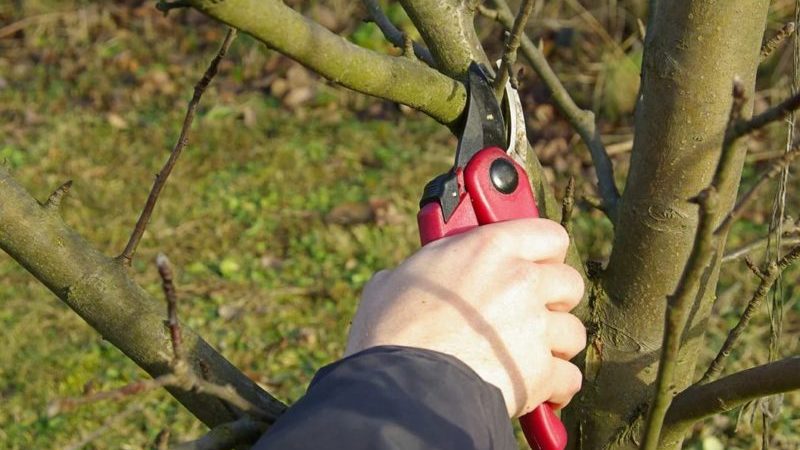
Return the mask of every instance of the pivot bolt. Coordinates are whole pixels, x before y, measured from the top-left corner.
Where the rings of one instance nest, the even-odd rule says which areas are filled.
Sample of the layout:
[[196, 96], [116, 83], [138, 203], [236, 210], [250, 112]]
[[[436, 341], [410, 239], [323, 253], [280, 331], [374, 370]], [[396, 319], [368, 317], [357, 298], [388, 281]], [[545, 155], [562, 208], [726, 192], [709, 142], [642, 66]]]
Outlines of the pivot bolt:
[[490, 178], [494, 187], [500, 192], [506, 194], [510, 194], [516, 190], [519, 180], [518, 174], [515, 167], [509, 160], [502, 158], [498, 158], [490, 165]]

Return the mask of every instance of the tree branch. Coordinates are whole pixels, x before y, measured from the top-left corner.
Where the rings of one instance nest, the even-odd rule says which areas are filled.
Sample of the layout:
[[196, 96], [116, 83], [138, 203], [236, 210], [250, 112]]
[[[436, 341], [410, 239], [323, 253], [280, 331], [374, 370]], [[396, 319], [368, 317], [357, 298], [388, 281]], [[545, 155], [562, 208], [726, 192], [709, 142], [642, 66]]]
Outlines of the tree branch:
[[470, 0], [400, 0], [401, 4], [420, 33], [431, 52], [436, 63], [436, 67], [444, 73], [455, 79], [463, 79], [467, 71], [470, 62], [475, 61], [488, 67], [493, 68], [484, 51], [474, 27], [474, 12], [473, 5], [477, 2]]
[[[603, 200], [602, 209], [612, 221], [616, 222], [617, 211], [620, 195], [615, 183], [612, 163], [604, 146], [596, 126], [594, 114], [590, 111], [578, 107], [549, 64], [541, 50], [523, 33], [521, 44], [523, 54], [551, 93], [554, 104], [558, 109], [569, 121], [571, 125], [578, 133], [590, 152], [598, 179], [599, 192]], [[505, 0], [490, 0], [496, 9], [494, 19], [507, 29], [512, 29], [514, 21], [514, 16]]]
[[130, 265], [137, 247], [144, 233], [160, 194], [163, 189], [170, 174], [182, 152], [188, 143], [188, 133], [191, 127], [200, 99], [217, 72], [219, 63], [225, 55], [236, 36], [236, 29], [229, 29], [221, 46], [200, 80], [195, 86], [193, 95], [188, 105], [179, 137], [173, 148], [167, 161], [157, 176], [151, 189], [144, 207], [138, 219], [133, 231], [125, 248], [119, 257], [126, 265]]
[[771, 123], [785, 119], [790, 113], [800, 107], [800, 93], [788, 98], [777, 105], [745, 121], [739, 121], [729, 132], [726, 136], [726, 142], [734, 140], [751, 133]]
[[72, 180], [69, 180], [60, 186], [52, 193], [44, 204], [46, 208], [56, 211], [60, 208], [61, 202], [71, 188], [73, 183]]
[[686, 324], [691, 303], [699, 289], [702, 277], [711, 260], [716, 243], [714, 237], [714, 218], [719, 200], [716, 189], [712, 186], [702, 191], [697, 200], [700, 205], [700, 217], [693, 247], [675, 292], [667, 298], [667, 312], [665, 316], [665, 327], [654, 397], [648, 412], [642, 448], [644, 450], [657, 450], [664, 417], [672, 400], [672, 386], [682, 334]]
[[[376, 0], [362, 0], [368, 11], [373, 22], [377, 25], [388, 41], [398, 48], [405, 49], [408, 40], [406, 34], [398, 29], [389, 19], [385, 14]], [[412, 45], [414, 54], [418, 58], [433, 68], [435, 64], [433, 57], [428, 49], [424, 46], [416, 42], [412, 41]]]
[[664, 436], [661, 443], [662, 448], [671, 448], [671, 444], [679, 441], [692, 424], [706, 417], [731, 410], [745, 403], [762, 397], [800, 389], [800, 355], [745, 370], [701, 386], [692, 386], [676, 396], [666, 415]]
[[[653, 400], [649, 408], [641, 449], [646, 450], [657, 450], [665, 416], [673, 398], [673, 382], [678, 361], [678, 356], [691, 307], [700, 290], [701, 283], [707, 268], [711, 267], [721, 238], [725, 237], [727, 233], [716, 234], [715, 219], [719, 212], [719, 191], [729, 184], [736, 161], [735, 140], [724, 142], [718, 163], [709, 186], [702, 191], [695, 200], [699, 205], [699, 221], [691, 251], [674, 291], [667, 299], [663, 339]], [[728, 130], [740, 118], [746, 101], [742, 81], [734, 80], [732, 92], [732, 103], [729, 114]]]
[[296, 12], [279, 0], [191, 0], [192, 5], [201, 12], [253, 36], [271, 48], [288, 56], [334, 82], [359, 92], [408, 105], [425, 113], [442, 123], [452, 126], [460, 116], [466, 103], [466, 91], [462, 84], [411, 58], [382, 55], [356, 45]]
[[575, 179], [573, 175], [569, 179], [562, 202], [562, 206], [561, 225], [566, 229], [568, 234], [572, 237], [572, 226], [571, 221], [575, 200], [574, 193], [575, 195]]
[[179, 444], [172, 447], [172, 450], [224, 450], [246, 445], [249, 446], [253, 445], [268, 428], [268, 424], [245, 417], [236, 421], [220, 425], [210, 430], [207, 434], [196, 440]]
[[787, 267], [800, 258], [800, 246], [797, 246], [792, 249], [778, 262], [772, 261], [760, 275], [761, 280], [735, 327], [731, 329], [724, 343], [716, 356], [709, 366], [706, 372], [696, 384], [701, 385], [708, 383], [717, 377], [723, 369], [723, 363], [747, 326], [755, 310], [762, 302], [766, 297], [772, 287], [781, 274]]
[[738, 219], [748, 205], [752, 202], [755, 197], [755, 192], [768, 181], [774, 178], [779, 174], [800, 155], [800, 144], [797, 144], [787, 152], [780, 158], [773, 162], [771, 166], [762, 173], [750, 189], [743, 194], [731, 211], [725, 217], [714, 234], [723, 235], [729, 231], [736, 219]]
[[494, 87], [496, 96], [500, 102], [504, 94], [506, 84], [517, 58], [517, 51], [521, 43], [521, 37], [524, 33], [527, 22], [534, 5], [534, 0], [523, 0], [523, 1], [510, 29], [505, 49], [502, 58], [500, 66], [494, 81]]
[[[729, 263], [747, 255], [757, 250], [764, 249], [769, 239], [768, 236], [756, 240], [731, 251], [723, 256], [722, 261], [724, 263]], [[784, 232], [784, 240], [781, 241], [782, 247], [787, 246], [792, 246], [800, 244], [800, 238], [794, 237]]]
[[[356, 46], [300, 15], [276, 0], [228, 0], [222, 3], [211, 0], [191, 0], [195, 7], [206, 14], [254, 36], [269, 46], [300, 62], [315, 71], [345, 86], [363, 93], [407, 104], [454, 128], [466, 102], [466, 92], [463, 84], [445, 76], [422, 63], [409, 58], [384, 56]], [[401, 2], [430, 48], [438, 67], [445, 72], [459, 76], [465, 73], [470, 61], [489, 63], [474, 29], [471, 2], [464, 0], [449, 0], [433, 2], [420, 0], [402, 0]], [[528, 145], [525, 150], [518, 146], [526, 156], [525, 167], [529, 176], [542, 215], [555, 220], [560, 220], [560, 208], [544, 176], [543, 168]], [[575, 246], [571, 244], [566, 261], [582, 274], [586, 273]]]
[[177, 311], [177, 296], [173, 281], [173, 275], [170, 263], [166, 256], [160, 253], [156, 259], [156, 263], [159, 274], [162, 280], [162, 287], [167, 303], [167, 308], [168, 324], [173, 351], [173, 357], [177, 360], [183, 358], [181, 348], [182, 341], [181, 334], [181, 328], [178, 320]]
[[[157, 307], [160, 303], [152, 298], [130, 278], [125, 267], [116, 260], [102, 255], [63, 222], [60, 217], [43, 207], [18, 184], [13, 179], [4, 168], [0, 167], [0, 241], [0, 247], [46, 286], [107, 340], [156, 379], [171, 372], [170, 332], [163, 324], [163, 312]], [[274, 419], [284, 411], [285, 405], [264, 391], [192, 331], [184, 327], [182, 335], [182, 343], [191, 373], [203, 373], [205, 381], [223, 386], [232, 385], [237, 393]], [[210, 427], [235, 420], [246, 413], [207, 393], [179, 388], [169, 388], [170, 393], [191, 412]]]
[[795, 28], [796, 26], [794, 22], [788, 22], [779, 30], [777, 34], [763, 45], [761, 49], [761, 62], [765, 61], [773, 52], [780, 45], [795, 32]]

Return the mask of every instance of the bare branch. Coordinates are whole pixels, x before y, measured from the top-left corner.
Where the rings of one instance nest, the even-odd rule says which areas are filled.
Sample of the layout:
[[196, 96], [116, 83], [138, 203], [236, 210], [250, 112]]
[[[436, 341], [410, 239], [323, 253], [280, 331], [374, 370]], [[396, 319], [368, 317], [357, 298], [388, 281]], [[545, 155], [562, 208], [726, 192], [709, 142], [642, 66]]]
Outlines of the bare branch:
[[171, 434], [170, 429], [166, 428], [160, 431], [156, 437], [154, 441], [154, 445], [155, 450], [169, 450], [169, 439]]
[[191, 3], [187, 0], [175, 0], [171, 1], [157, 1], [156, 8], [161, 11], [166, 15], [170, 10], [191, 7]]
[[[769, 238], [765, 237], [749, 243], [730, 252], [723, 256], [722, 261], [724, 263], [729, 263], [745, 256], [753, 252], [764, 248]], [[781, 241], [782, 247], [791, 246], [800, 244], [800, 238], [794, 237], [785, 237], [786, 239]]]
[[[173, 366], [169, 347], [170, 335], [163, 323], [163, 312], [157, 308], [158, 303], [130, 278], [126, 270], [116, 261], [101, 254], [63, 222], [59, 215], [49, 213], [14, 180], [4, 168], [0, 167], [0, 243], [0, 247], [38, 279], [80, 316], [102, 336], [155, 378], [170, 374]], [[203, 374], [203, 379], [221, 386], [232, 385], [238, 394], [263, 411], [273, 420], [284, 411], [285, 406], [267, 393], [224, 358], [190, 329], [182, 327], [182, 342], [187, 361], [192, 364], [191, 371]], [[168, 386], [169, 392], [202, 421], [211, 427], [238, 419], [244, 411], [234, 409], [231, 405], [205, 393]]]
[[193, 391], [210, 395], [231, 404], [240, 410], [267, 423], [272, 423], [276, 419], [273, 415], [259, 408], [244, 398], [230, 385], [220, 385], [203, 380], [189, 370], [184, 361], [178, 361], [174, 364], [175, 372], [152, 379], [138, 381], [113, 390], [104, 391], [85, 396], [60, 399], [53, 402], [48, 406], [48, 415], [53, 416], [73, 409], [80, 406], [107, 400], [121, 400], [160, 388], [172, 387], [187, 391]]
[[430, 50], [438, 69], [449, 76], [456, 79], [464, 79], [469, 65], [473, 61], [493, 67], [487, 57], [474, 26], [474, 5], [479, 2], [460, 0], [399, 0], [403, 8], [407, 13], [421, 35]]
[[724, 361], [728, 356], [745, 329], [757, 307], [762, 303], [782, 272], [784, 270], [795, 261], [800, 258], [800, 246], [796, 246], [785, 256], [778, 262], [772, 261], [767, 267], [765, 271], [760, 271], [760, 275], [761, 280], [735, 327], [731, 329], [723, 345], [705, 373], [697, 383], [697, 385], [703, 385], [715, 379], [722, 371]]
[[408, 54], [406, 41], [410, 39], [407, 34], [399, 30], [389, 19], [385, 14], [376, 0], [362, 0], [367, 9], [373, 21], [379, 28], [387, 39], [390, 42], [396, 47], [404, 49], [408, 56], [413, 55], [423, 61], [431, 67], [435, 67], [435, 63], [429, 50], [424, 46], [418, 43], [410, 41], [414, 51]]
[[757, 115], [746, 121], [740, 121], [726, 134], [726, 142], [734, 140], [751, 133], [771, 123], [785, 119], [790, 113], [800, 107], [800, 93], [792, 96], [773, 107]]
[[[731, 178], [738, 175], [735, 170], [736, 164], [733, 163], [737, 153], [734, 149], [737, 139], [725, 139], [722, 145], [722, 149], [716, 170], [713, 175], [712, 184], [717, 187], [730, 185]], [[728, 121], [726, 127], [726, 136], [730, 136], [734, 133], [735, 127], [739, 124], [744, 112], [743, 110], [747, 100], [743, 83], [739, 77], [735, 76], [732, 83], [732, 99]]]
[[243, 397], [229, 384], [221, 385], [208, 381], [202, 377], [198, 377], [191, 369], [189, 361], [185, 358], [185, 354], [182, 348], [182, 333], [177, 314], [177, 296], [173, 282], [173, 273], [169, 261], [165, 255], [159, 254], [156, 260], [158, 271], [161, 278], [167, 304], [168, 323], [173, 351], [172, 370], [177, 379], [169, 385], [208, 394], [225, 401], [242, 411], [255, 417], [271, 422], [273, 417]]
[[504, 95], [505, 86], [508, 81], [510, 72], [513, 70], [513, 65], [516, 61], [517, 57], [517, 51], [521, 43], [521, 37], [524, 33], [527, 22], [534, 5], [534, 0], [524, 0], [514, 21], [509, 34], [499, 69], [494, 82], [494, 88], [496, 97], [501, 101]]
[[126, 399], [133, 396], [168, 386], [176, 386], [179, 382], [179, 378], [174, 374], [168, 374], [157, 378], [146, 380], [141, 380], [116, 389], [98, 392], [90, 395], [58, 399], [50, 403], [47, 408], [47, 416], [52, 417], [61, 413], [70, 411], [81, 406], [108, 400], [118, 401]]
[[[769, 234], [739, 247], [725, 254], [722, 259], [723, 263], [731, 262], [743, 257], [745, 257], [753, 252], [766, 249], [766, 245], [770, 238]], [[791, 219], [787, 219], [781, 226], [783, 230], [781, 242], [781, 246], [789, 247], [800, 244], [800, 238], [795, 235], [800, 231], [800, 225]]]
[[[603, 201], [602, 209], [615, 223], [620, 195], [615, 183], [612, 164], [596, 126], [594, 114], [590, 111], [578, 107], [549, 64], [542, 52], [524, 33], [521, 37], [521, 47], [523, 54], [551, 93], [554, 104], [567, 119], [589, 149], [598, 179], [599, 191]], [[514, 17], [505, 0], [490, 0], [496, 9], [478, 8], [481, 13], [491, 11], [488, 16], [496, 19], [505, 29], [512, 29], [514, 21]]]
[[119, 257], [126, 265], [130, 265], [137, 247], [143, 235], [159, 196], [164, 187], [169, 176], [183, 150], [188, 143], [188, 133], [194, 119], [197, 107], [204, 92], [216, 74], [220, 62], [227, 52], [236, 36], [236, 30], [229, 29], [220, 48], [203, 75], [194, 88], [194, 93], [189, 103], [179, 138], [175, 144], [167, 161], [157, 176], [155, 180], [144, 207], [138, 219], [133, 231], [125, 248]]
[[734, 207], [723, 220], [714, 234], [721, 235], [726, 234], [735, 221], [738, 219], [745, 209], [755, 198], [755, 194], [765, 183], [774, 178], [781, 173], [783, 169], [792, 163], [800, 154], [800, 144], [797, 144], [776, 161], [766, 170], [762, 173], [750, 189], [739, 199]]
[[84, 436], [78, 441], [69, 445], [62, 447], [62, 450], [79, 450], [84, 448], [107, 432], [116, 428], [118, 424], [132, 414], [139, 411], [144, 407], [140, 404], [130, 405], [120, 412], [104, 420], [101, 426]]
[[731, 410], [745, 403], [762, 397], [800, 389], [800, 355], [745, 370], [701, 386], [692, 386], [676, 396], [665, 418], [665, 432], [662, 441], [662, 448], [672, 448], [669, 444], [681, 439], [692, 424], [708, 416]]
[[177, 315], [177, 297], [175, 288], [173, 282], [173, 275], [169, 260], [165, 255], [160, 253], [156, 258], [156, 262], [159, 274], [162, 280], [162, 286], [167, 302], [168, 322], [173, 350], [173, 355], [176, 360], [183, 359], [181, 347], [182, 342], [181, 335], [181, 330]]
[[63, 198], [69, 191], [73, 184], [72, 180], [69, 180], [60, 186], [51, 194], [46, 202], [45, 201], [44, 207], [50, 210], [58, 210], [59, 207]]
[[268, 424], [245, 417], [236, 421], [218, 426], [209, 431], [207, 434], [196, 440], [179, 444], [171, 448], [174, 450], [224, 450], [244, 446], [252, 446], [268, 428]]
[[575, 202], [574, 194], [575, 192], [575, 178], [571, 176], [568, 182], [563, 200], [562, 201], [562, 213], [561, 224], [567, 231], [570, 237], [572, 233], [571, 220], [573, 209]]
[[453, 125], [460, 116], [466, 103], [466, 91], [462, 84], [419, 61], [401, 56], [383, 55], [358, 46], [298, 13], [279, 0], [190, 0], [193, 6], [205, 14], [253, 36], [271, 48], [297, 61], [334, 82], [359, 92], [383, 98], [410, 106], [425, 113], [444, 124]]
[[763, 45], [761, 49], [761, 62], [765, 61], [773, 52], [773, 51], [790, 37], [795, 31], [796, 26], [794, 22], [788, 22], [779, 30], [777, 34]]
[[750, 257], [745, 257], [744, 260], [746, 265], [751, 272], [759, 278], [763, 280], [765, 278], [765, 274]]

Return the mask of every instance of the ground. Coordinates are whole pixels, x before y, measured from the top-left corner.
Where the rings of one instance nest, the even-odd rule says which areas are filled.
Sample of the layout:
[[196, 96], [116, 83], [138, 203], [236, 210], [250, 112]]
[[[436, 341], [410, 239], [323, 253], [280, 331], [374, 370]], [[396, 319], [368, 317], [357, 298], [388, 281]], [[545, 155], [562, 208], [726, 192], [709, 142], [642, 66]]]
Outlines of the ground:
[[[422, 115], [352, 93], [317, 79], [299, 66], [266, 50], [247, 36], [240, 36], [202, 102], [186, 151], [170, 179], [132, 266], [135, 279], [158, 299], [161, 295], [154, 260], [157, 253], [164, 252], [176, 268], [181, 318], [246, 373], [279, 398], [290, 403], [301, 395], [315, 370], [340, 356], [347, 327], [361, 288], [375, 270], [394, 266], [418, 246], [415, 218], [418, 198], [426, 181], [450, 165], [455, 140], [449, 131]], [[0, 159], [39, 200], [67, 179], [75, 183], [62, 208], [66, 222], [108, 255], [118, 254], [124, 246], [154, 177], [175, 141], [191, 91], [226, 30], [196, 13], [182, 11], [163, 18], [150, 2], [128, 1], [110, 7], [94, 2], [19, 1], [0, 6]], [[146, 376], [3, 252], [0, 256], [0, 380], [0, 447], [12, 449], [51, 448], [147, 448], [162, 429], [170, 429], [174, 443], [201, 435], [205, 428], [162, 390], [119, 402], [105, 402], [50, 416], [46, 405], [54, 399], [120, 386]], [[543, 96], [540, 85], [530, 76], [526, 96], [537, 147], [560, 196], [569, 174], [576, 174], [583, 193], [592, 193], [586, 153]], [[605, 65], [591, 72], [602, 89], [588, 89], [586, 80], [564, 74], [569, 86], [600, 110], [605, 132], [622, 145], [630, 138], [630, 123], [617, 116], [630, 113], [626, 63], [637, 73], [640, 54], [633, 45], [600, 55]], [[709, 358], [732, 326], [755, 283], [738, 264], [728, 264], [723, 271], [718, 314], [710, 325]], [[759, 424], [751, 425], [747, 411], [738, 422], [736, 413], [713, 419], [698, 427], [689, 445], [693, 448], [750, 448], [760, 442]], [[574, 235], [585, 257], [603, 261], [610, 247], [611, 226], [600, 214], [581, 202], [574, 224]], [[324, 6], [331, 3], [302, 3], [307, 12], [360, 44], [393, 52], [372, 26], [341, 18], [348, 13]], [[769, 326], [763, 310], [737, 354], [736, 369], [765, 362]], [[776, 448], [790, 448], [798, 439], [800, 398], [788, 395], [772, 427]], [[782, 354], [798, 353], [798, 295], [788, 281]], [[750, 241], [766, 228], [767, 205], [760, 214], [751, 214], [736, 228], [731, 247]], [[558, 31], [546, 41], [551, 46], [565, 38]], [[759, 166], [753, 162], [746, 171], [751, 181]], [[615, 158], [624, 173], [625, 151]], [[592, 51], [575, 50], [585, 59]]]

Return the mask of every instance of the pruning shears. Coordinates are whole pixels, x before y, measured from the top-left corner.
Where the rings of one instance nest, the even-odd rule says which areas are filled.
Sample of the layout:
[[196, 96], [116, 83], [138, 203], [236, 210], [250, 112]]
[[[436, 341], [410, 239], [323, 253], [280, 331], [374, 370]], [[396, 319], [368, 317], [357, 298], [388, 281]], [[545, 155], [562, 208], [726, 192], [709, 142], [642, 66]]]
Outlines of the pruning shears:
[[[436, 177], [425, 186], [418, 215], [418, 222], [422, 246], [441, 238], [461, 233], [482, 225], [508, 220], [539, 217], [538, 210], [528, 177], [523, 167], [512, 158], [518, 134], [525, 131], [524, 119], [519, 123], [522, 115], [517, 91], [508, 84], [505, 89], [509, 126], [507, 130], [502, 107], [495, 94], [485, 69], [473, 61], [469, 67], [467, 81], [468, 96], [466, 116], [457, 147], [454, 166], [447, 172]], [[567, 442], [566, 429], [549, 404], [545, 403], [520, 419], [521, 427], [531, 448], [535, 450], [563, 450]]]

